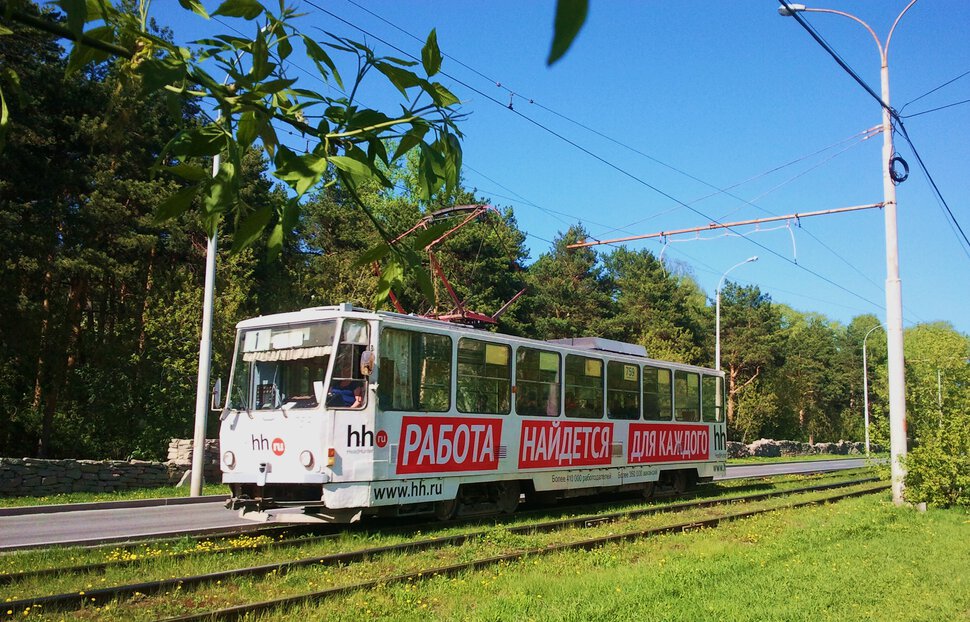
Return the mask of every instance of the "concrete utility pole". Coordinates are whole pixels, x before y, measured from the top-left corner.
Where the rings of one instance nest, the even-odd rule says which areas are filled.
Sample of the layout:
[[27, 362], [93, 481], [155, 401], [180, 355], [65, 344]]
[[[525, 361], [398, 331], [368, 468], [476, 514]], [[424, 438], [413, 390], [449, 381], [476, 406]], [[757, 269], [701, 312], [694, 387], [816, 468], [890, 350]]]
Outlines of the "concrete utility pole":
[[[209, 408], [209, 388], [211, 369], [211, 356], [212, 318], [214, 302], [214, 287], [216, 264], [218, 228], [215, 224], [207, 242], [206, 266], [203, 305], [203, 314], [199, 353], [199, 362], [197, 384], [190, 491], [190, 496], [196, 497], [202, 495], [207, 416]], [[220, 168], [221, 160], [219, 155], [214, 155], [212, 163], [212, 176], [217, 176]]]
[[904, 504], [904, 483], [906, 472], [903, 463], [907, 452], [906, 433], [905, 377], [902, 320], [901, 285], [898, 254], [896, 190], [892, 170], [894, 157], [893, 136], [891, 120], [888, 63], [888, 48], [895, 29], [903, 15], [915, 4], [916, 0], [911, 0], [895, 19], [884, 45], [869, 25], [854, 15], [837, 10], [820, 8], [808, 8], [804, 5], [785, 3], [778, 9], [781, 16], [792, 16], [800, 12], [811, 12], [835, 14], [851, 19], [864, 27], [876, 42], [881, 62], [881, 88], [883, 145], [882, 156], [887, 275], [886, 280], [886, 297], [887, 315], [886, 319], [888, 354], [891, 471], [893, 500], [896, 505]]

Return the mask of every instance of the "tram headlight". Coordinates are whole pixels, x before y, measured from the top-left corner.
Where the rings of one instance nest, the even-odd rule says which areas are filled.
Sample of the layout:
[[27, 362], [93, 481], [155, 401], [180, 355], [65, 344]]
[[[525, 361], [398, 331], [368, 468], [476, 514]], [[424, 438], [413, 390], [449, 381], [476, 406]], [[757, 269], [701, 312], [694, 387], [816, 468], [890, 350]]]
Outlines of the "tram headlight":
[[227, 468], [232, 469], [236, 466], [236, 457], [232, 451], [227, 451], [222, 455], [223, 463]]
[[302, 465], [306, 468], [311, 468], [314, 464], [315, 460], [313, 455], [309, 450], [305, 450], [300, 453], [300, 461]]

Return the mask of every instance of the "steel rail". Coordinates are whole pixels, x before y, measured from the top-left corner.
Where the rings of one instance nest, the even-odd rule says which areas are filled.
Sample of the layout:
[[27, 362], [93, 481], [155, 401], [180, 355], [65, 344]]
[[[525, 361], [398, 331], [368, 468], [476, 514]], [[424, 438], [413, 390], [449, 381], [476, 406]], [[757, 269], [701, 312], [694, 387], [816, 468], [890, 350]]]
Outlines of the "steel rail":
[[[358, 550], [203, 574], [101, 588], [3, 602], [3, 610], [17, 612], [41, 606], [44, 610], [78, 608], [86, 604], [141, 594], [151, 594], [237, 578], [286, 573], [291, 570], [309, 566], [329, 566], [358, 562], [388, 553], [415, 552], [447, 546], [457, 546], [487, 535], [490, 530], [479, 530], [474, 532], [368, 548]], [[746, 503], [779, 497], [870, 483], [879, 478], [867, 478], [860, 480], [846, 481], [786, 490], [730, 497], [724, 497], [603, 514], [593, 514], [507, 528], [511, 534], [545, 533], [571, 527], [586, 527], [623, 518], [635, 518], [659, 513], [676, 512], [727, 504]]]
[[551, 545], [447, 566], [423, 569], [419, 571], [379, 578], [346, 586], [330, 588], [314, 592], [164, 619], [160, 622], [194, 622], [206, 620], [231, 620], [249, 614], [295, 605], [301, 605], [348, 593], [409, 581], [422, 580], [434, 576], [452, 576], [462, 572], [478, 570], [498, 564], [517, 561], [530, 556], [542, 556], [570, 550], [591, 550], [613, 543], [631, 541], [657, 535], [689, 531], [719, 526], [723, 522], [729, 522], [785, 509], [793, 509], [838, 501], [843, 499], [866, 495], [890, 489], [889, 483], [877, 486], [823, 498], [799, 502], [780, 507], [753, 510], [695, 521], [637, 531], [598, 537], [569, 543]]
[[[0, 586], [34, 579], [67, 574], [99, 573], [114, 568], [125, 567], [161, 559], [168, 560], [180, 560], [195, 556], [238, 551], [258, 551], [289, 546], [303, 546], [317, 543], [340, 536], [348, 530], [358, 528], [366, 532], [374, 532], [373, 525], [357, 524], [347, 525], [338, 533], [306, 537], [301, 535], [329, 525], [278, 525], [225, 532], [189, 537], [191, 541], [201, 542], [209, 540], [213, 537], [226, 537], [234, 535], [249, 535], [256, 537], [293, 533], [298, 535], [289, 539], [258, 543], [243, 547], [231, 546], [201, 550], [191, 550], [161, 555], [153, 555], [66, 567], [62, 566], [12, 573], [0, 572]], [[620, 501], [614, 499], [592, 504], [561, 506], [544, 506], [534, 509], [517, 511], [512, 518], [520, 519], [535, 515], [546, 515], [550, 513], [567, 514], [571, 512], [591, 512], [601, 508], [614, 507]], [[480, 517], [434, 522], [433, 527], [440, 528], [479, 524], [492, 517]], [[416, 527], [420, 529], [428, 526], [426, 520], [416, 524], [409, 524], [390, 529], [382, 529], [379, 533], [383, 535], [413, 532]], [[653, 499], [662, 500], [673, 498], [696, 498], [704, 492], [693, 491], [682, 495], [658, 496]], [[139, 546], [176, 541], [183, 542], [186, 537], [176, 539], [168, 538], [156, 540], [134, 541]], [[731, 488], [726, 494], [765, 487], [767, 484], [751, 484]], [[827, 476], [832, 475], [833, 471], [819, 471], [805, 474]], [[879, 478], [868, 478], [853, 481], [859, 483], [875, 481]], [[847, 471], [837, 471], [835, 476], [847, 474]], [[645, 499], [634, 499], [632, 503], [642, 503]], [[137, 549], [128, 547], [129, 552]]]

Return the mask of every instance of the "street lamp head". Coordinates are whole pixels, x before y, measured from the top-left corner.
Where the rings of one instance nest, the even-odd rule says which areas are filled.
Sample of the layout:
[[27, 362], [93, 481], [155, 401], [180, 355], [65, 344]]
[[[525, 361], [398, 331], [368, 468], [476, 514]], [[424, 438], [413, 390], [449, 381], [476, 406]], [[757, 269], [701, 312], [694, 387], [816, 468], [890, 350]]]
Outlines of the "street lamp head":
[[778, 7], [778, 11], [779, 15], [787, 17], [792, 16], [797, 12], [801, 12], [806, 10], [806, 5], [802, 4], [784, 4]]

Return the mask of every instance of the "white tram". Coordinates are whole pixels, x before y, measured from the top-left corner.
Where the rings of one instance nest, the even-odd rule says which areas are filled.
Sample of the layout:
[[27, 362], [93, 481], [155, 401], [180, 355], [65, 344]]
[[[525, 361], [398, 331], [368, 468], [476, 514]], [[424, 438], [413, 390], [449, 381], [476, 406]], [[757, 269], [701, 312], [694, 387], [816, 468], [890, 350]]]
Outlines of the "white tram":
[[[657, 482], [681, 489], [725, 471], [726, 432], [723, 414], [723, 374], [709, 369], [649, 359], [641, 346], [594, 338], [545, 342], [487, 332], [446, 322], [387, 312], [372, 312], [345, 304], [255, 318], [239, 323], [227, 403], [221, 417], [221, 469], [233, 495], [228, 505], [250, 519], [352, 521], [367, 515], [433, 513], [443, 519], [459, 514], [514, 511], [523, 494], [528, 498], [554, 498], [614, 490], [639, 490], [649, 497]], [[269, 515], [267, 509], [302, 507], [303, 514]]]

